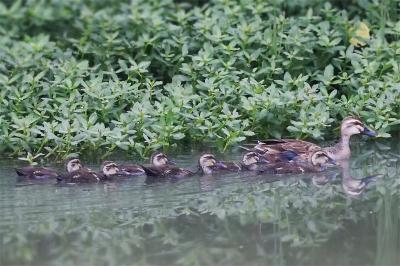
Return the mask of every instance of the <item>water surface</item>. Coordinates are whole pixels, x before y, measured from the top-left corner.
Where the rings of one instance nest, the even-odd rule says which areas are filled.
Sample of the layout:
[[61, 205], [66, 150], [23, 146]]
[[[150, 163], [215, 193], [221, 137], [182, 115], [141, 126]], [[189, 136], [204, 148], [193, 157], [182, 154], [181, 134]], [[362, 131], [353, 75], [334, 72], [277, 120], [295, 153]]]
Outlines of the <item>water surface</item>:
[[[152, 182], [144, 177], [132, 178], [121, 182], [87, 185], [59, 186], [53, 181], [38, 182], [18, 181], [13, 168], [24, 164], [15, 160], [0, 160], [0, 265], [165, 265], [178, 264], [189, 265], [400, 265], [400, 182], [399, 177], [400, 147], [397, 139], [390, 141], [353, 142], [353, 157], [347, 166], [331, 168], [325, 174], [292, 176], [254, 176], [247, 174], [230, 174], [219, 176], [196, 176], [181, 180], [171, 180], [163, 182]], [[190, 167], [195, 165], [201, 150], [188, 149], [180, 152], [170, 152], [170, 156], [181, 166]], [[355, 185], [360, 178], [377, 175], [375, 180], [361, 189]], [[224, 159], [240, 159], [241, 150], [232, 150], [224, 154]], [[92, 161], [88, 165], [97, 169], [98, 164]], [[62, 168], [61, 164], [53, 164], [52, 167]]]

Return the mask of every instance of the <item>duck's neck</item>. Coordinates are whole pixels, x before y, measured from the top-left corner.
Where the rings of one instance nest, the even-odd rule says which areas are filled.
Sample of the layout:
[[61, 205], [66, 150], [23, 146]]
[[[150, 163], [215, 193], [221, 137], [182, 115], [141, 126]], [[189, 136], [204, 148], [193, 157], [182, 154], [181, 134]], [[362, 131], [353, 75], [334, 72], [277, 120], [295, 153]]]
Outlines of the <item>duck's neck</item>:
[[346, 134], [344, 135], [342, 135], [340, 141], [340, 142], [343, 147], [349, 147], [350, 145], [350, 136]]
[[350, 150], [350, 136], [346, 134], [345, 134], [343, 135], [342, 135], [339, 142], [336, 146], [336, 151], [338, 156], [334, 159], [344, 159], [349, 158], [351, 153]]
[[350, 164], [349, 160], [340, 160], [339, 162], [338, 160], [338, 165], [340, 166], [342, 174], [343, 179], [352, 179], [351, 175], [350, 174]]

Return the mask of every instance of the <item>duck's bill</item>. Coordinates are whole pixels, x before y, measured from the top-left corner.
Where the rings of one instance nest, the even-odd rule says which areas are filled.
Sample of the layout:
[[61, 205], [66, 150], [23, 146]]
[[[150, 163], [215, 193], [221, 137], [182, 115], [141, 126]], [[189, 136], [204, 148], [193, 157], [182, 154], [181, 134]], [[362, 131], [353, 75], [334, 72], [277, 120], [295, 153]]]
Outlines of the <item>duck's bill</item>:
[[332, 165], [337, 165], [336, 161], [334, 159], [330, 158], [329, 157], [328, 163]]
[[374, 131], [366, 127], [364, 127], [364, 129], [361, 133], [364, 135], [371, 137], [376, 137], [377, 135], [378, 134]]
[[168, 163], [166, 164], [172, 165], [176, 165], [176, 162], [172, 160], [168, 160]]
[[220, 161], [217, 161], [215, 165], [219, 168], [222, 169], [226, 169], [227, 167], [227, 165]]
[[259, 162], [264, 163], [269, 163], [269, 162], [266, 158], [261, 156], [262, 157], [258, 157], [260, 158]]

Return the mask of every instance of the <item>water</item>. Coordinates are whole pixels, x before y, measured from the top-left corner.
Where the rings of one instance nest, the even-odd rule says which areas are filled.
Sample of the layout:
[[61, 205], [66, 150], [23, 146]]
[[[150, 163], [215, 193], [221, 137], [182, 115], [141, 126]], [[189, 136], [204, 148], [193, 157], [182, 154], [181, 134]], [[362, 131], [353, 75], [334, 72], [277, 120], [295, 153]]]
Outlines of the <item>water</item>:
[[[246, 174], [233, 174], [209, 177], [192, 177], [183, 180], [151, 183], [143, 177], [135, 178], [116, 183], [69, 186], [56, 186], [53, 181], [43, 182], [17, 182], [13, 168], [22, 164], [18, 161], [0, 160], [0, 265], [169, 265], [173, 264], [192, 265], [400, 265], [400, 233], [400, 144], [396, 139], [388, 141], [353, 142], [353, 157], [348, 165], [331, 169], [322, 175], [282, 176], [250, 176]], [[180, 165], [187, 167], [194, 165], [201, 150], [186, 150], [170, 156]], [[357, 185], [357, 179], [373, 175], [376, 179], [361, 190]], [[234, 150], [224, 154], [226, 159], [240, 159], [240, 150]]]

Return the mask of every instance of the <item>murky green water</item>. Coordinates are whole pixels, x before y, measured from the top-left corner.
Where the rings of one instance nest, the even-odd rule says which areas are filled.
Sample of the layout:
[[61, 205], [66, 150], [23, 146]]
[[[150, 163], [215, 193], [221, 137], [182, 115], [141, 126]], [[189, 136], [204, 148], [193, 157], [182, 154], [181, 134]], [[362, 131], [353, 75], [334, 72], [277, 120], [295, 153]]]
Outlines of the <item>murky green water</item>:
[[[36, 183], [17, 182], [13, 167], [20, 166], [21, 162], [4, 160], [0, 161], [0, 265], [169, 265], [173, 264], [194, 265], [400, 265], [400, 145], [398, 139], [387, 142], [359, 142], [353, 144], [354, 157], [351, 161], [340, 168], [334, 168], [322, 175], [284, 176], [254, 176], [234, 174], [210, 177], [193, 177], [175, 182], [150, 183], [146, 178], [133, 178], [124, 182], [92, 185], [62, 187], [54, 185], [53, 181]], [[194, 165], [200, 151], [189, 151], [170, 155], [182, 166]], [[380, 173], [375, 181], [360, 189], [356, 179]], [[224, 154], [226, 158], [239, 159], [239, 150]]]

